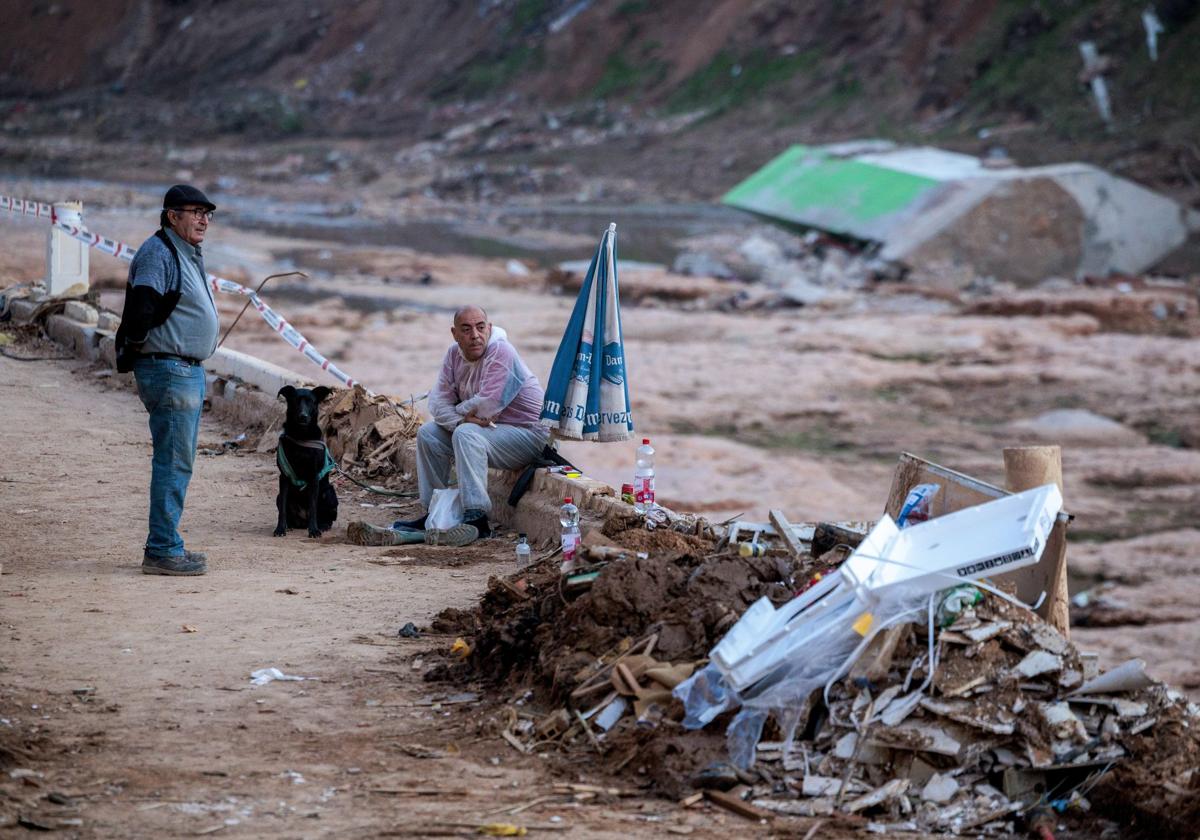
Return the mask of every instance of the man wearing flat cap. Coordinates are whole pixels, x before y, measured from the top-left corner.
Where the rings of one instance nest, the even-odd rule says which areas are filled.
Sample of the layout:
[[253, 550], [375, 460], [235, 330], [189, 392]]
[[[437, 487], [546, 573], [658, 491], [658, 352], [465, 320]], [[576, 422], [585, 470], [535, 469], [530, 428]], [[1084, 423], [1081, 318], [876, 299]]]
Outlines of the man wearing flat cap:
[[129, 271], [122, 319], [116, 338], [117, 370], [134, 374], [139, 396], [148, 412], [153, 449], [149, 507], [149, 531], [143, 554], [142, 573], [165, 575], [201, 575], [207, 571], [205, 554], [186, 550], [178, 529], [195, 457], [199, 424], [205, 393], [205, 375], [201, 363], [215, 352], [220, 323], [200, 248], [216, 207], [200, 190], [187, 184], [170, 187], [164, 198], [159, 230], [138, 248]]

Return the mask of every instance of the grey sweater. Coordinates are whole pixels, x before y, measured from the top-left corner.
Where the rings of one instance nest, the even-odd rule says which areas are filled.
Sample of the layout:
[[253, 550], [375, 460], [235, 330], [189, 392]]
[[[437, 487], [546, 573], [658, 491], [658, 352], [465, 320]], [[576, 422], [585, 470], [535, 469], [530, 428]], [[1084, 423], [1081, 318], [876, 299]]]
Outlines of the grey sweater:
[[156, 236], [149, 237], [139, 248], [130, 267], [129, 282], [134, 286], [145, 285], [164, 295], [176, 288], [180, 290], [180, 301], [164, 324], [150, 330], [140, 353], [168, 353], [203, 360], [209, 358], [216, 349], [219, 326], [219, 320], [206, 273], [200, 248], [188, 243], [168, 228], [166, 232], [179, 253], [178, 268], [172, 251]]

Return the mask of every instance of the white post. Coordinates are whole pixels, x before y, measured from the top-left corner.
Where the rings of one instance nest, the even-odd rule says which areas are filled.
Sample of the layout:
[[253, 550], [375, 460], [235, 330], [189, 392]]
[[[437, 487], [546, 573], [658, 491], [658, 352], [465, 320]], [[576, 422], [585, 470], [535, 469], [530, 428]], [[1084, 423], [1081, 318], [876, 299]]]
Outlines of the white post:
[[[80, 295], [87, 292], [89, 284], [89, 246], [51, 225], [47, 243], [47, 274], [45, 282], [47, 294], [53, 297], [69, 295]], [[69, 224], [82, 228], [82, 202], [71, 201], [54, 204], [55, 218]]]

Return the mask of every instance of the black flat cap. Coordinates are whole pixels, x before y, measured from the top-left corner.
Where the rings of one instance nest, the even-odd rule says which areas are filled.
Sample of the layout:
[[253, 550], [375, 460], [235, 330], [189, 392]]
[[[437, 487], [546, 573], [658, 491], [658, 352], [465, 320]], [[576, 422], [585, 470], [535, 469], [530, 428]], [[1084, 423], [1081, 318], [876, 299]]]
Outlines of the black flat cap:
[[163, 209], [169, 209], [189, 205], [200, 205], [209, 210], [215, 210], [216, 206], [196, 187], [184, 184], [173, 185], [166, 193], [163, 202]]

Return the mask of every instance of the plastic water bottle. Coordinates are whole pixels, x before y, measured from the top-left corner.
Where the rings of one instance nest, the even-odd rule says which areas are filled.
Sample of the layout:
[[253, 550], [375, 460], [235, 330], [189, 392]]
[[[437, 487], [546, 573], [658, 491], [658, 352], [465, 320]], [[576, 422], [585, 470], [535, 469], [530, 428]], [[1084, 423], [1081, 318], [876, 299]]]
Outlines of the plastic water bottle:
[[526, 533], [519, 534], [516, 546], [516, 564], [518, 569], [522, 569], [529, 565], [531, 561], [531, 549], [528, 543]]
[[642, 440], [642, 445], [637, 448], [634, 478], [635, 512], [642, 514], [655, 505], [655, 478], [654, 459], [655, 451], [650, 444], [650, 440], [647, 438]]
[[560, 509], [561, 543], [563, 556], [561, 569], [564, 574], [574, 569], [577, 548], [580, 541], [579, 516], [578, 508], [573, 502], [572, 498], [567, 497]]

